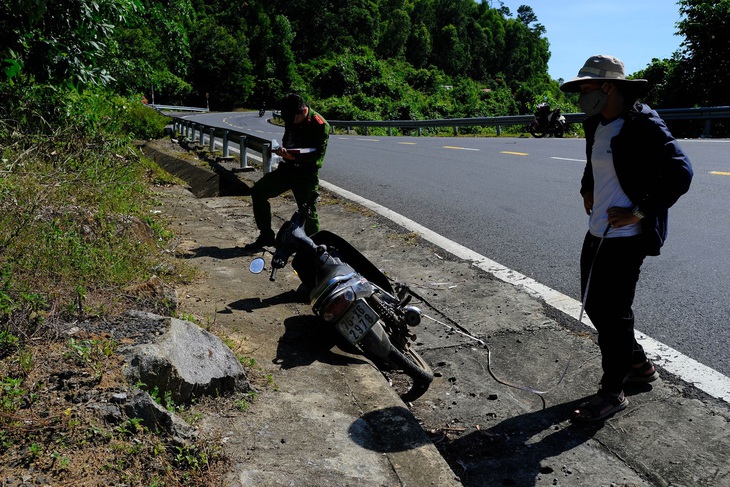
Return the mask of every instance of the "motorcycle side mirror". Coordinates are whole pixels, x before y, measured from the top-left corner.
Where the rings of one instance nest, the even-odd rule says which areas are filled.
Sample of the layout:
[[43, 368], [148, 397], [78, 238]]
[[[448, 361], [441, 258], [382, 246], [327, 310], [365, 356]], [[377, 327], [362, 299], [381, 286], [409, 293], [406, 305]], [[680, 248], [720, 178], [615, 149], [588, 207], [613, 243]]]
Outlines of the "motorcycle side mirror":
[[258, 274], [262, 272], [264, 270], [265, 266], [265, 259], [262, 257], [257, 257], [251, 262], [249, 268], [250, 272], [254, 274]]

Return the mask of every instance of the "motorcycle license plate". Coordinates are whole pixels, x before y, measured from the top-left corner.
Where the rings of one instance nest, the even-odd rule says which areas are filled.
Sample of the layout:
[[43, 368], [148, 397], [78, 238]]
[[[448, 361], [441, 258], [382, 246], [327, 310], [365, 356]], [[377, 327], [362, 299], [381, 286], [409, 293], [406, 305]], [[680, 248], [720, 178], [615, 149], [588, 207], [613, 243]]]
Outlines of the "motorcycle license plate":
[[377, 314], [364, 300], [360, 299], [348, 310], [340, 321], [336, 325], [338, 329], [351, 343], [356, 344], [370, 329], [380, 318]]

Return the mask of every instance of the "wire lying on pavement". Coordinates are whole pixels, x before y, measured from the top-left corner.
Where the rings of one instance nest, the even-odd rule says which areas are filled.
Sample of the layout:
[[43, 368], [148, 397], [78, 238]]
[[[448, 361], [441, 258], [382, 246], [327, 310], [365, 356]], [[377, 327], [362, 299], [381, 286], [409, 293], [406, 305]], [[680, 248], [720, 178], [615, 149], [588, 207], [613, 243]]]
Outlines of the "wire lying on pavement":
[[535, 394], [542, 400], [542, 408], [546, 409], [545, 395], [560, 384], [564, 379], [572, 361], [572, 355], [569, 359], [559, 379], [555, 385], [546, 390], [538, 390], [532, 387], [513, 383], [498, 377], [494, 372], [491, 365], [491, 351], [489, 345], [483, 340], [477, 337], [464, 327], [455, 321], [408, 286], [408, 292], [438, 313], [453, 325], [450, 325], [424, 313], [422, 316], [439, 324], [451, 331], [459, 334], [481, 345], [487, 352], [486, 370], [495, 381], [506, 386]]

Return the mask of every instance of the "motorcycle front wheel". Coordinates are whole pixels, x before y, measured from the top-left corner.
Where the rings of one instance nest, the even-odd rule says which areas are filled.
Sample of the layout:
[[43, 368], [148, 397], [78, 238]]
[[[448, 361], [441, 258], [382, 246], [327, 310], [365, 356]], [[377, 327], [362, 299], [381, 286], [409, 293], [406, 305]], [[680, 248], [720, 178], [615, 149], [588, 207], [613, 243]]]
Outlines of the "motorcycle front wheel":
[[383, 361], [391, 368], [401, 371], [410, 378], [412, 383], [410, 389], [400, 396], [404, 402], [414, 401], [425, 393], [433, 380], [434, 376], [430, 366], [410, 347], [400, 350], [394, 346], [383, 327], [378, 323], [361, 340], [358, 345], [365, 355], [371, 359]]
[[541, 128], [539, 124], [538, 124], [534, 122], [529, 126], [529, 131], [533, 137], [538, 138], [542, 138], [546, 136], [547, 132], [543, 129]]
[[388, 355], [387, 360], [393, 367], [401, 370], [412, 379], [412, 385], [410, 389], [399, 397], [405, 402], [410, 402], [415, 400], [422, 396], [428, 389], [434, 377], [433, 373], [430, 367], [417, 352], [409, 347], [405, 351], [401, 351], [394, 347]]

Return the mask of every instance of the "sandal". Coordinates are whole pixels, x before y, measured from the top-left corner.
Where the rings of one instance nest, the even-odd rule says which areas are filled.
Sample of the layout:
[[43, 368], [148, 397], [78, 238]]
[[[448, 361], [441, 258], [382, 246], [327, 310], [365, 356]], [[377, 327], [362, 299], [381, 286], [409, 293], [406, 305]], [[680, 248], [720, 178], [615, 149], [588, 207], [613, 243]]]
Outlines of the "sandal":
[[642, 384], [652, 382], [658, 379], [659, 377], [655, 367], [651, 361], [647, 359], [640, 367], [636, 368], [632, 367], [624, 380], [624, 384], [633, 383]]
[[622, 392], [618, 395], [610, 394], [600, 389], [591, 399], [581, 404], [573, 413], [573, 418], [578, 421], [592, 422], [599, 421], [620, 411], [626, 408], [628, 404], [628, 400]]

